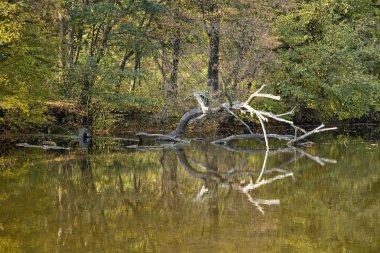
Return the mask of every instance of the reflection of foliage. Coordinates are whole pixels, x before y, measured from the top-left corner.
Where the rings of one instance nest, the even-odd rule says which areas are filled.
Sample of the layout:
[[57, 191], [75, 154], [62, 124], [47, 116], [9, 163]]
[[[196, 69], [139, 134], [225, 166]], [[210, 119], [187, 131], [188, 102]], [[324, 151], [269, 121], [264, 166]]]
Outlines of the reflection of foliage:
[[[208, 249], [218, 252], [230, 252], [236, 249], [236, 244], [245, 245], [241, 252], [251, 252], [253, 247], [261, 252], [340, 252], [345, 248], [350, 251], [372, 252], [380, 246], [377, 238], [371, 236], [380, 233], [378, 223], [380, 219], [378, 197], [379, 192], [378, 147], [365, 144], [352, 140], [346, 143], [347, 148], [342, 144], [317, 146], [307, 150], [310, 154], [334, 158], [341, 157], [336, 166], [321, 167], [310, 159], [301, 158], [287, 169], [295, 173], [296, 181], [285, 180], [257, 189], [254, 197], [281, 198], [281, 208], [266, 208], [265, 216], [260, 215], [241, 193], [220, 188], [201, 202], [193, 202], [194, 198], [204, 182], [194, 178], [180, 167], [175, 154], [171, 151], [142, 152], [106, 149], [87, 152], [74, 150], [65, 154], [36, 150], [19, 150], [1, 156], [0, 186], [1, 196], [8, 195], [0, 200], [0, 246], [0, 250], [13, 245], [15, 250], [30, 252], [29, 245], [33, 245], [35, 251], [53, 251], [57, 248], [64, 252], [94, 251], [137, 252], [147, 251], [170, 252], [191, 252]], [[260, 170], [264, 155], [249, 155], [242, 153], [234, 153], [201, 144], [185, 150], [190, 158], [217, 169], [226, 174], [233, 168]], [[275, 167], [292, 157], [290, 153], [271, 154], [268, 167]]]
[[[12, 253], [23, 252], [18, 242], [8, 238], [0, 238], [0, 252], [5, 252]], [[1, 229], [0, 231], [1, 233]]]

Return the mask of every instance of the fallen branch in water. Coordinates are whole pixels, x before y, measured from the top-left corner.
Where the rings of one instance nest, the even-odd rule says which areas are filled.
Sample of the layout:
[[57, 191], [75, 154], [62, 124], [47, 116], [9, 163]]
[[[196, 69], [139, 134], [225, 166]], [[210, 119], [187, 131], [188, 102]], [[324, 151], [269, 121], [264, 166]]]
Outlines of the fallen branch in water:
[[157, 137], [156, 140], [156, 141], [161, 142], [168, 142], [168, 141], [172, 142], [189, 143], [190, 143], [190, 141], [174, 137], [170, 135], [159, 134], [155, 134], [143, 133], [141, 132], [136, 134], [140, 140], [140, 143], [143, 139], [143, 137]]
[[20, 143], [15, 145], [18, 147], [33, 148], [38, 148], [46, 150], [70, 150], [70, 148], [62, 147], [58, 146], [46, 145], [33, 145], [26, 143]]
[[[227, 145], [232, 141], [240, 140], [245, 139], [262, 139], [266, 137], [262, 134], [242, 134], [240, 135], [232, 135], [225, 138], [216, 140], [212, 142], [212, 144], [223, 145]], [[293, 139], [295, 137], [291, 135], [290, 135], [268, 134], [267, 133], [267, 138], [272, 138], [280, 140], [285, 140], [289, 141]]]
[[295, 138], [289, 141], [288, 144], [292, 144], [296, 142], [298, 142], [315, 133], [319, 133], [319, 132], [335, 130], [337, 129], [337, 127], [329, 128], [324, 128], [325, 126], [326, 125], [322, 124], [313, 130], [309, 132], [307, 132], [303, 135], [298, 137], [295, 136]]

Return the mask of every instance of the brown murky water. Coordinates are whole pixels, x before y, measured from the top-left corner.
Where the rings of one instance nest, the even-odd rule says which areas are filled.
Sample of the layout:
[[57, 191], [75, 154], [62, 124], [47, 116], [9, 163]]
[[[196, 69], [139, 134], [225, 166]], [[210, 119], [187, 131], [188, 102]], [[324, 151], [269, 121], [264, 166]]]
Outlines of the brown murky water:
[[0, 157], [0, 252], [180, 252], [380, 252], [380, 142], [342, 137], [307, 148], [283, 150], [269, 153], [264, 173], [260, 176], [266, 152], [248, 152], [249, 142], [242, 142], [235, 145], [235, 150], [229, 150], [202, 142], [196, 142], [190, 145], [160, 150], [143, 150], [127, 149], [120, 145], [99, 145], [88, 151], [84, 149], [73, 149], [69, 151], [57, 151], [21, 148], [3, 150]]

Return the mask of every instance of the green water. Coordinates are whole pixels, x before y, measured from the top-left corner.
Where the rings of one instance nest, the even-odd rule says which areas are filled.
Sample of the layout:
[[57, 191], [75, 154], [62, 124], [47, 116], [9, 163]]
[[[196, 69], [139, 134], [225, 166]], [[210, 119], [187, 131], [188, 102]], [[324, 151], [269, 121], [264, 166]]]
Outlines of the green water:
[[269, 153], [265, 172], [258, 185], [257, 180], [263, 164], [265, 153], [234, 152], [202, 142], [196, 142], [187, 146], [162, 150], [139, 150], [127, 149], [120, 145], [99, 145], [91, 150], [75, 149], [68, 151], [56, 151], [22, 148], [2, 149], [0, 159], [0, 252], [168, 252], [380, 252], [380, 142], [345, 137], [336, 139], [332, 137], [309, 148]]

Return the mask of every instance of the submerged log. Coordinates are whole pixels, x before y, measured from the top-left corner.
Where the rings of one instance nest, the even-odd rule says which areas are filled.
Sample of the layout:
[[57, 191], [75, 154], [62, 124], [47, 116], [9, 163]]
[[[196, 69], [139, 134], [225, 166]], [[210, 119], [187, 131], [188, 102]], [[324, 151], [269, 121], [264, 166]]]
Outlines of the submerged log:
[[155, 137], [156, 142], [160, 143], [171, 142], [189, 143], [190, 143], [190, 141], [174, 137], [169, 134], [170, 135], [158, 134], [152, 134], [140, 132], [135, 135], [139, 138], [140, 143], [142, 143], [144, 139], [144, 137]]
[[38, 148], [46, 150], [70, 150], [70, 148], [62, 147], [58, 146], [46, 145], [33, 145], [26, 143], [20, 143], [15, 145], [18, 147], [33, 148]]

